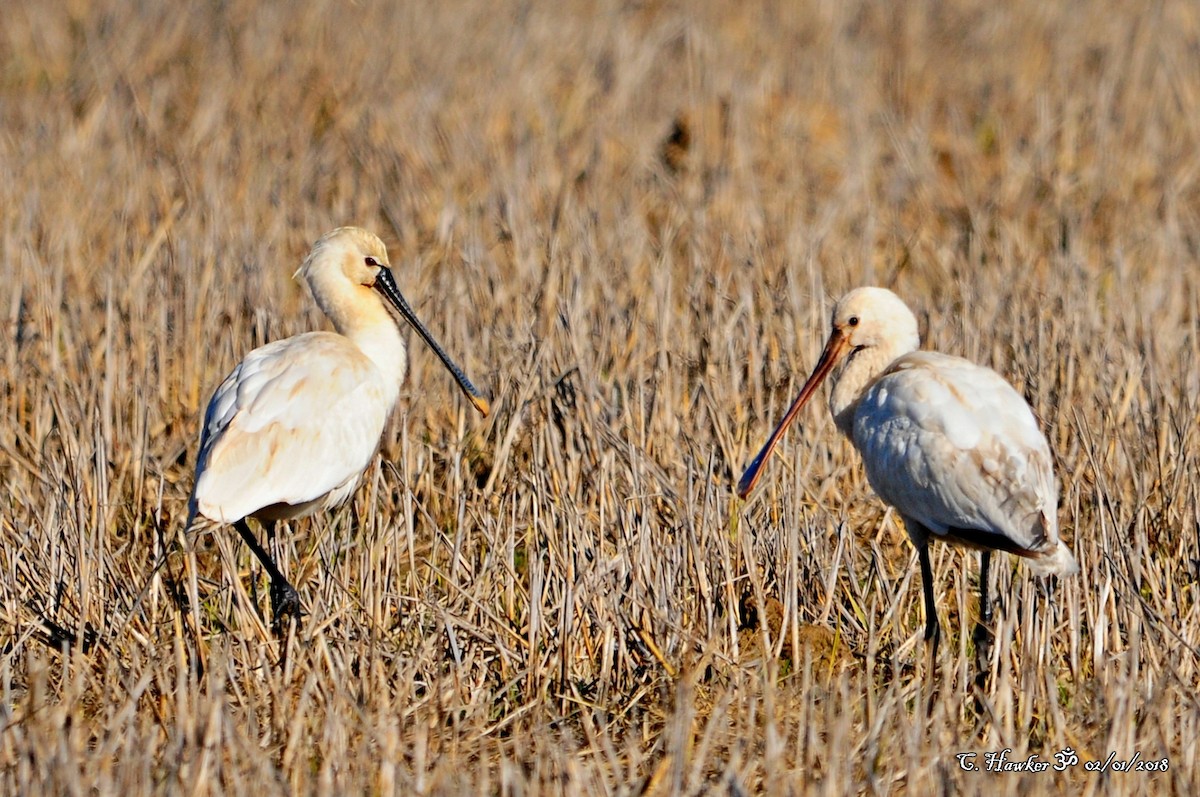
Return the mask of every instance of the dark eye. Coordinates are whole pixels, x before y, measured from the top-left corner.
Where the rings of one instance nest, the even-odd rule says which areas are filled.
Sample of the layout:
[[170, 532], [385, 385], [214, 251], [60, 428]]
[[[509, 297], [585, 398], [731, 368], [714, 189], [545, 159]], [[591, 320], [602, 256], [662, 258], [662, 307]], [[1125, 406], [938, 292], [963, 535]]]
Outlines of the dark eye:
[[365, 264], [369, 267], [377, 267], [380, 265], [375, 258], [370, 256], [365, 257]]
[[851, 316], [846, 323], [850, 326], [857, 326], [859, 323], [859, 318], [856, 316]]

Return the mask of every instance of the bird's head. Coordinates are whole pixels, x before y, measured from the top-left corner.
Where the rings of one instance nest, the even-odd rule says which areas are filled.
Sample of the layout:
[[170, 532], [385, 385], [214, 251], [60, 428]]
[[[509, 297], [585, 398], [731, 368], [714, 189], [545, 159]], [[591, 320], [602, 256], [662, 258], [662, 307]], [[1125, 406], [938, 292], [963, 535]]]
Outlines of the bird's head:
[[831, 319], [831, 334], [827, 347], [836, 346], [839, 355], [836, 359], [859, 350], [886, 345], [901, 353], [915, 350], [919, 345], [918, 321], [904, 302], [890, 290], [876, 287], [860, 287], [844, 295], [836, 304]]
[[392, 273], [385, 245], [375, 234], [357, 227], [340, 227], [322, 236], [315, 244], [295, 275], [307, 285], [315, 300], [339, 331], [345, 334], [360, 324], [368, 325], [382, 321], [388, 315], [384, 305], [389, 305], [416, 330], [452, 374], [462, 391], [484, 417], [490, 412], [489, 402], [446, 353], [420, 320], [399, 290]]
[[888, 362], [919, 347], [919, 336], [916, 318], [900, 298], [889, 290], [875, 287], [860, 287], [849, 292], [836, 303], [832, 316], [830, 335], [813, 371], [781, 421], [739, 481], [737, 490], [740, 497], [745, 498], [753, 488], [762, 472], [762, 468], [789, 425], [817, 391], [821, 383], [843, 362], [848, 363], [861, 353], [873, 351], [873, 360]]

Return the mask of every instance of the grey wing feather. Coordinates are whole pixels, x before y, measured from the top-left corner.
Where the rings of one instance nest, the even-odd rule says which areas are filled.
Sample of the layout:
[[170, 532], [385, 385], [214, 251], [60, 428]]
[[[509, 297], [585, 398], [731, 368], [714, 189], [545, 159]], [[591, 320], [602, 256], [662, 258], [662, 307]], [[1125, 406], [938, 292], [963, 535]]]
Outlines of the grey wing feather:
[[1024, 399], [995, 372], [954, 357], [920, 351], [900, 359], [866, 391], [855, 416], [854, 440], [863, 457], [870, 483], [880, 497], [936, 534], [954, 534], [956, 529], [1003, 535], [1018, 549], [1035, 550], [1048, 541], [1057, 541], [1056, 493], [1049, 447]]

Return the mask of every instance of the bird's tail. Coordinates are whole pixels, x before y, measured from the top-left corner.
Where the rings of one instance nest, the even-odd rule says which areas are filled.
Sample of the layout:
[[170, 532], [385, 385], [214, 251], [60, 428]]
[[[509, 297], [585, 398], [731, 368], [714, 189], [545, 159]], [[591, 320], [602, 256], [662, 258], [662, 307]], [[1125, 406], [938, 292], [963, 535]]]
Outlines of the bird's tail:
[[1034, 574], [1042, 576], [1057, 574], [1066, 576], [1078, 573], [1080, 569], [1076, 558], [1063, 541], [1057, 539], [1052, 547], [1048, 546], [1037, 556], [1032, 556], [1026, 559], [1028, 566]]

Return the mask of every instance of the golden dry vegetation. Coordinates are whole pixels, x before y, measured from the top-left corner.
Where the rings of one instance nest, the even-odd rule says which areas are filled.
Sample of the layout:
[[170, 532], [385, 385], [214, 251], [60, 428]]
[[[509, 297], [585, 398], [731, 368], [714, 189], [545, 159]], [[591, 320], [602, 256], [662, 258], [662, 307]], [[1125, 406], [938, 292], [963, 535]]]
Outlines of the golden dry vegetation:
[[[937, 2], [545, 3], [15, 2], [4, 5], [0, 48], [0, 792], [15, 794], [491, 794], [1200, 793], [1200, 9], [1187, 0], [1143, 4], [967, 0]], [[945, 637], [934, 672], [924, 658], [919, 573], [901, 525], [871, 494], [854, 453], [821, 409], [806, 413], [748, 503], [733, 498], [733, 483], [796, 391], [822, 343], [833, 297], [867, 282], [893, 287], [919, 312], [927, 345], [995, 366], [1030, 400], [1051, 441], [1062, 486], [1060, 520], [1083, 573], [1045, 589], [1007, 556], [993, 570], [1000, 602], [989, 678], [978, 688], [971, 633], [978, 558], [940, 546], [933, 551]], [[388, 241], [401, 287], [445, 346], [495, 398], [495, 413], [481, 422], [419, 339], [401, 406], [351, 505], [293, 526], [284, 562], [310, 613], [300, 635], [280, 643], [266, 631], [263, 573], [231, 531], [182, 534], [203, 405], [220, 379], [254, 345], [324, 324], [290, 274], [318, 234], [352, 222]], [[1070, 746], [1082, 763], [1059, 773], [963, 772], [954, 753], [1004, 750], [1045, 760]], [[1109, 757], [1170, 762], [1166, 772], [1086, 772], [1082, 762]], [[184, 541], [197, 553], [200, 605], [184, 599]]]

